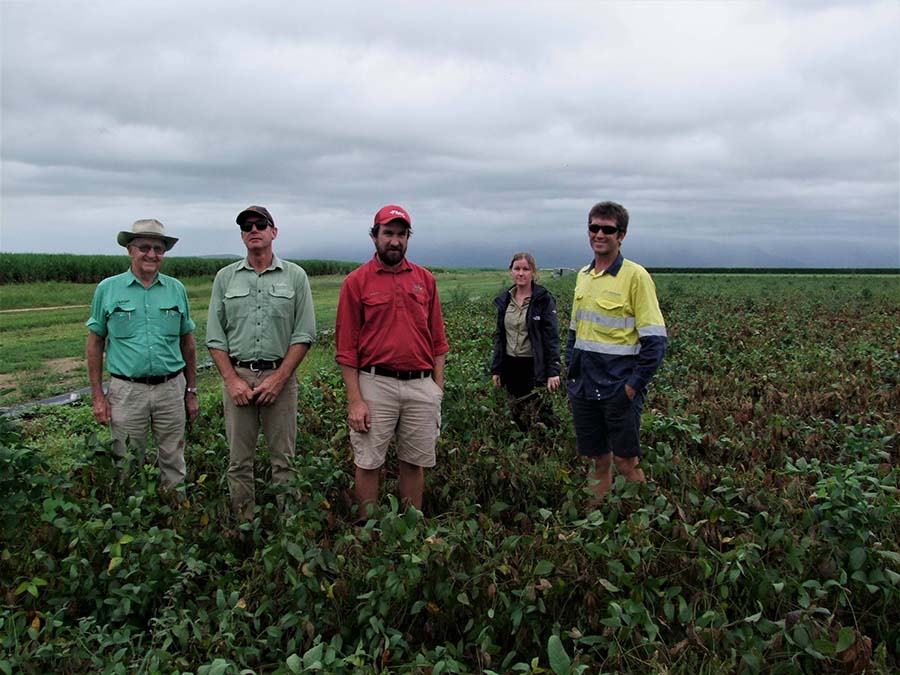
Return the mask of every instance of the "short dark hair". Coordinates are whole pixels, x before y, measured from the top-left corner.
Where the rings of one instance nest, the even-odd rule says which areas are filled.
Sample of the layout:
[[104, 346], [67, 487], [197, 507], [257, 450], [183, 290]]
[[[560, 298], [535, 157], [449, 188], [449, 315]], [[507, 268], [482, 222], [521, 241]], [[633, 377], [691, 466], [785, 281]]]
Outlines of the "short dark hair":
[[618, 203], [607, 201], [596, 203], [591, 209], [588, 216], [588, 224], [595, 218], [614, 220], [619, 230], [623, 232], [627, 231], [629, 220], [629, 215], [627, 209]]
[[[412, 228], [407, 221], [401, 218], [398, 218], [383, 224], [388, 225], [395, 223], [402, 223], [406, 227], [407, 231], [407, 237], [412, 236], [413, 232]], [[370, 230], [370, 236], [374, 238], [377, 237], [380, 229], [380, 225], [374, 225]]]

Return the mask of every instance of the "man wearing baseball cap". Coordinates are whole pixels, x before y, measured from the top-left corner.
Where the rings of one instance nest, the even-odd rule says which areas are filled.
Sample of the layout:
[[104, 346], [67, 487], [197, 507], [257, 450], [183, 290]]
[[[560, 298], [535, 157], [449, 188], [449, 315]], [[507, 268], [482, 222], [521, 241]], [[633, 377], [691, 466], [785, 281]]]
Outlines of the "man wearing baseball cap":
[[[165, 234], [164, 226], [156, 219], [136, 220], [131, 230], [119, 232], [117, 242], [127, 249], [131, 263], [128, 271], [101, 281], [96, 289], [91, 307], [86, 353], [94, 416], [97, 422], [110, 425], [116, 454], [126, 459], [125, 476], [131, 471], [128, 450], [142, 463], [147, 444], [148, 431], [152, 431], [157, 451], [162, 486], [169, 489], [184, 481], [186, 473], [184, 455], [186, 419], [195, 420], [199, 409], [196, 393], [196, 350], [186, 291], [181, 282], [159, 272], [165, 254], [178, 240]], [[111, 377], [108, 393], [104, 393], [102, 384], [104, 348]]]
[[370, 234], [376, 250], [372, 260], [350, 273], [341, 286], [335, 328], [336, 360], [340, 366], [348, 395], [348, 421], [355, 462], [355, 494], [361, 520], [366, 517], [379, 492], [381, 471], [389, 444], [395, 436], [399, 461], [399, 493], [404, 504], [422, 508], [424, 485], [424, 469], [436, 465], [435, 447], [440, 428], [440, 415], [443, 392], [445, 355], [449, 351], [435, 279], [429, 271], [405, 259], [408, 241], [412, 233], [411, 220], [405, 208], [387, 204], [376, 213]]
[[[260, 426], [264, 434], [270, 456], [273, 483], [284, 485], [293, 478], [292, 460], [296, 446], [297, 394], [296, 369], [305, 356], [315, 338], [316, 326], [311, 292], [306, 272], [299, 266], [274, 255], [272, 244], [278, 233], [273, 217], [264, 206], [248, 206], [236, 218], [247, 253], [246, 257], [219, 270], [214, 281], [209, 309], [206, 344], [223, 380], [223, 399], [226, 433], [230, 449], [228, 480], [232, 510], [239, 521], [252, 519], [255, 502], [254, 463]], [[284, 508], [283, 493], [276, 498], [280, 508]]]

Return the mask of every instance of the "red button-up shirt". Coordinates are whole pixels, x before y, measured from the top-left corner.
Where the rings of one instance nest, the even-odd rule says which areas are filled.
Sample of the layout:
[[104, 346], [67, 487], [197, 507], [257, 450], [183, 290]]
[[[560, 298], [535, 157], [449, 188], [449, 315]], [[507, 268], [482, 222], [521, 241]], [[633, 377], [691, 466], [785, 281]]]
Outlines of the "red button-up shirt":
[[340, 292], [335, 326], [336, 360], [339, 364], [357, 368], [378, 365], [397, 370], [433, 370], [436, 357], [449, 352], [435, 279], [426, 269], [404, 260], [397, 269], [386, 268], [375, 254], [372, 260], [351, 272], [343, 282]]

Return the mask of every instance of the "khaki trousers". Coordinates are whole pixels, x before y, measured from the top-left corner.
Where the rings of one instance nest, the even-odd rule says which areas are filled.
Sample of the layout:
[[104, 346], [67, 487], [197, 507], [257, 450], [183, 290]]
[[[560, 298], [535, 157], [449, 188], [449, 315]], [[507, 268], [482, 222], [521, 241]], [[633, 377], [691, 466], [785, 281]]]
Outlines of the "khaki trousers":
[[[111, 430], [114, 441], [113, 451], [120, 457], [126, 457], [129, 450], [140, 465], [144, 463], [148, 438], [148, 433], [151, 429], [157, 451], [157, 460], [163, 486], [169, 488], [183, 482], [186, 474], [184, 455], [186, 414], [184, 401], [186, 382], [183, 373], [172, 379], [157, 385], [135, 383], [115, 378], [110, 380], [107, 398], [111, 408]], [[126, 468], [126, 474], [132, 469], [130, 464]]]
[[[227, 474], [232, 510], [239, 521], [252, 519], [255, 502], [254, 467], [259, 431], [261, 426], [269, 450], [273, 483], [278, 484], [288, 483], [293, 477], [292, 459], [295, 452], [297, 424], [297, 398], [298, 386], [296, 376], [292, 375], [272, 405], [262, 406], [252, 404], [245, 406], [235, 406], [223, 384], [223, 398], [226, 434], [230, 449], [229, 465]], [[245, 368], [235, 367], [238, 376], [254, 388], [275, 372], [272, 370], [255, 372]]]

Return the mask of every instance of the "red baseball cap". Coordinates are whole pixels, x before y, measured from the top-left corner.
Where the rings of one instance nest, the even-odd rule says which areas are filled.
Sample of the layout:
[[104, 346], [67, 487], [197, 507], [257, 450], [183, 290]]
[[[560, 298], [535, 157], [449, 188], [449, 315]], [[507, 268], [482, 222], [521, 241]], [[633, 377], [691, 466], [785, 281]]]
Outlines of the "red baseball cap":
[[411, 227], [411, 219], [406, 210], [397, 205], [386, 205], [379, 210], [375, 215], [374, 220], [374, 226], [379, 226], [395, 220], [400, 220], [405, 221], [408, 227]]

